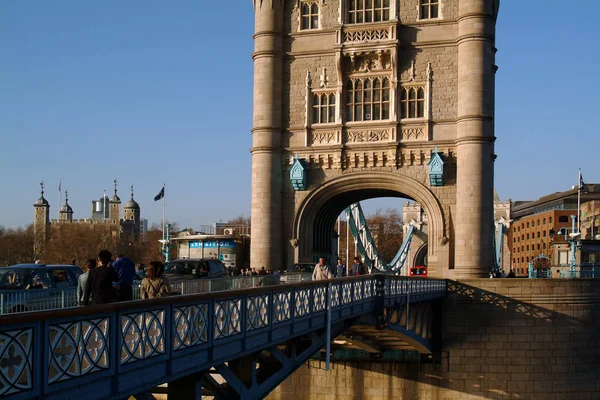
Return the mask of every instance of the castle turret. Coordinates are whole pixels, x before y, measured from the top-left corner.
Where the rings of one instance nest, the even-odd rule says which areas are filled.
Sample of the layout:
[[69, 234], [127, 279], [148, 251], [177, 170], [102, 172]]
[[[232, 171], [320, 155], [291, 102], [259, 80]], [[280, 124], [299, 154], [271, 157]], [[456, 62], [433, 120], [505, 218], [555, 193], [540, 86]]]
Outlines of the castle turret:
[[109, 201], [110, 208], [109, 215], [109, 219], [111, 224], [120, 224], [120, 207], [121, 203], [120, 199], [117, 194], [117, 181], [115, 177], [114, 182], [114, 193], [113, 197]]
[[47, 240], [50, 221], [49, 217], [50, 213], [50, 206], [48, 202], [44, 197], [44, 185], [42, 181], [40, 184], [41, 188], [41, 197], [33, 204], [34, 208], [34, 221], [33, 225], [34, 231], [34, 253], [36, 257], [43, 252]]
[[129, 229], [132, 234], [136, 237], [138, 236], [140, 227], [140, 207], [138, 203], [134, 200], [133, 185], [131, 187], [131, 196], [129, 201], [125, 204], [124, 209], [124, 222], [128, 225], [133, 225]]
[[68, 192], [69, 191], [65, 190], [65, 203], [63, 207], [62, 206], [59, 215], [59, 221], [64, 222], [72, 222], [73, 220], [73, 211], [72, 207], [68, 204]]
[[254, 39], [255, 47], [253, 55], [254, 65], [254, 93], [252, 160], [252, 174], [251, 221], [253, 234], [262, 239], [251, 242], [251, 267], [267, 266], [270, 270], [280, 266], [283, 261], [282, 224], [282, 205], [281, 194], [282, 188], [281, 147], [282, 125], [283, 31], [283, 0], [253, 0], [255, 13], [255, 32]]

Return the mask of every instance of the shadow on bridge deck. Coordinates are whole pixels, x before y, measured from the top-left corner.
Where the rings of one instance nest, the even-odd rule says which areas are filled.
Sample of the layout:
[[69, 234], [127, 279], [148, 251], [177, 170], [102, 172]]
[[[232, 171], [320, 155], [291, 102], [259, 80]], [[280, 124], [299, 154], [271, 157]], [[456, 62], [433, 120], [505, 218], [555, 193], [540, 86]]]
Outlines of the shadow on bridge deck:
[[[600, 390], [600, 346], [596, 337], [600, 329], [600, 280], [481, 279], [457, 282], [449, 281], [448, 296], [443, 300], [442, 327], [442, 348], [429, 360], [418, 359], [401, 362], [362, 359], [356, 360], [334, 361], [330, 372], [323, 371], [316, 360], [310, 361], [276, 389], [268, 398], [289, 400], [312, 398], [317, 395], [334, 395], [338, 398], [371, 399], [413, 399], [417, 398], [438, 399], [596, 399]], [[350, 331], [357, 329], [355, 324]]]

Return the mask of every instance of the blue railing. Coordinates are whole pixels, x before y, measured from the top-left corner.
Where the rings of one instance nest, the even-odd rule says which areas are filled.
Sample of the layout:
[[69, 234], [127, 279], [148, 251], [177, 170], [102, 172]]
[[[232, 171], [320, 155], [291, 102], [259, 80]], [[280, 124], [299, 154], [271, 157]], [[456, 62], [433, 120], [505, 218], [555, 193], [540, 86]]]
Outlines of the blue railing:
[[[61, 289], [0, 290], [0, 314], [8, 314], [59, 309], [79, 306], [75, 286]], [[273, 275], [263, 275], [265, 276], [230, 277], [214, 279], [204, 279], [175, 282], [170, 283], [171, 291], [185, 295], [230, 290], [235, 290], [277, 284], [278, 280]], [[133, 286], [133, 300], [141, 300], [139, 284]]]
[[162, 383], [172, 381], [302, 335], [321, 330], [330, 324], [351, 321], [366, 313], [383, 312], [380, 307], [399, 298], [409, 302], [424, 301], [445, 296], [446, 284], [444, 280], [406, 278], [381, 275], [362, 276], [232, 291], [173, 297], [35, 313], [0, 316], [0, 396], [13, 399], [120, 398], [146, 391]]

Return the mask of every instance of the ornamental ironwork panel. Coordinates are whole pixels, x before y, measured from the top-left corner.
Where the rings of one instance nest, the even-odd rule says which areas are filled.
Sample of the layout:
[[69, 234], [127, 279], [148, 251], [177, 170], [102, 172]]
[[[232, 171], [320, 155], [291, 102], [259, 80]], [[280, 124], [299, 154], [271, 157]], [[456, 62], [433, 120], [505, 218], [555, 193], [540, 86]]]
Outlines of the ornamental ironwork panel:
[[165, 310], [154, 310], [137, 313], [127, 314], [121, 316], [121, 332], [122, 336], [121, 357], [121, 364], [124, 364], [153, 357], [165, 353]]
[[216, 301], [214, 308], [215, 315], [214, 336], [215, 340], [221, 339], [233, 336], [241, 333], [241, 299], [231, 299], [233, 300]]
[[5, 332], [0, 332], [0, 397], [33, 389], [33, 328], [24, 329]]
[[301, 317], [309, 314], [309, 309], [310, 289], [306, 288], [302, 289], [297, 289], [295, 293], [295, 317]]
[[291, 308], [291, 292], [280, 292], [274, 294], [274, 324], [290, 320]]
[[332, 295], [331, 302], [331, 307], [334, 308], [339, 306], [340, 304], [339, 292], [340, 284], [333, 284], [332, 287], [332, 292], [331, 297]]
[[362, 290], [361, 292], [362, 282], [360, 281], [355, 281], [353, 287], [354, 285], [354, 299], [355, 301], [362, 300]]
[[314, 289], [313, 296], [313, 312], [317, 312], [324, 311], [326, 308], [326, 287], [318, 287]]
[[175, 333], [173, 336], [173, 346], [174, 350], [178, 350], [191, 347], [202, 344], [207, 342], [208, 328], [208, 304], [203, 304], [193, 305], [178, 307], [174, 307], [174, 323]]
[[269, 325], [269, 294], [263, 295], [248, 297], [247, 302], [247, 330], [249, 331], [265, 327]]
[[351, 282], [347, 282], [342, 284], [342, 304], [349, 304], [351, 301], [351, 292], [352, 284]]
[[53, 383], [86, 375], [94, 372], [108, 369], [110, 365], [109, 360], [109, 339], [110, 319], [107, 317], [88, 321], [81, 321], [50, 325], [48, 333], [49, 349], [48, 372], [48, 383]]
[[372, 297], [372, 287], [373, 281], [371, 280], [367, 280], [363, 282], [364, 288], [364, 298], [367, 299]]

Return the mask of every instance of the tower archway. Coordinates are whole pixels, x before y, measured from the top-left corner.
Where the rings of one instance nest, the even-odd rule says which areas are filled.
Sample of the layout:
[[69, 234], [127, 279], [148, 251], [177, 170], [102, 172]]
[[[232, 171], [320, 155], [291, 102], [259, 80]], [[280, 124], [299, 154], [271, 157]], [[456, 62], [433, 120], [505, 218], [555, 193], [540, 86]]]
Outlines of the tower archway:
[[423, 206], [429, 217], [429, 244], [427, 248], [429, 265], [429, 270], [433, 276], [443, 276], [442, 269], [446, 270], [450, 263], [450, 253], [447, 244], [448, 240], [446, 217], [438, 200], [431, 190], [421, 183], [411, 178], [401, 174], [389, 172], [354, 172], [329, 180], [308, 194], [300, 205], [295, 215], [293, 229], [293, 242], [295, 246], [295, 259], [300, 262], [312, 262], [314, 254], [328, 254], [331, 250], [332, 242], [331, 237], [336, 220], [340, 213], [352, 203], [368, 199], [382, 197], [389, 197], [408, 198], [416, 201]]

